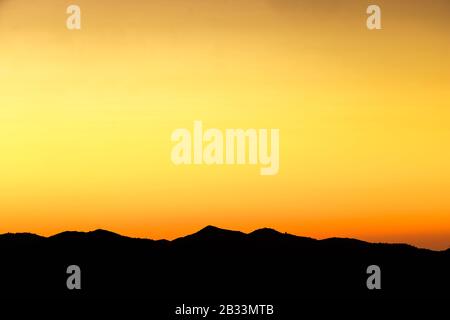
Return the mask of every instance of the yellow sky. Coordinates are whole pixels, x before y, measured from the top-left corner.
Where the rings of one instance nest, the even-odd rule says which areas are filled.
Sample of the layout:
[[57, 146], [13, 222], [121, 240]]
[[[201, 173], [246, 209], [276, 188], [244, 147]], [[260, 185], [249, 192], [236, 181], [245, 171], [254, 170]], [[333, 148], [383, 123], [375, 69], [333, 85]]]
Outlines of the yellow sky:
[[[372, 241], [399, 241], [439, 249], [450, 247], [450, 8], [448, 1], [374, 1], [382, 7], [382, 31], [369, 31], [365, 26], [367, 1], [222, 0], [112, 1], [0, 0], [0, 232], [32, 232], [47, 235], [66, 230], [107, 229], [128, 235], [155, 238], [173, 238], [196, 230], [208, 224], [247, 231], [266, 226], [293, 233], [320, 238], [334, 236], [355, 237]], [[174, 166], [170, 160], [171, 132], [178, 128], [192, 128], [193, 120], [202, 120], [205, 128], [280, 128], [280, 173], [275, 176], [259, 176], [259, 166]], [[66, 29], [66, 6], [77, 3], [82, 9], [82, 30], [73, 32]]]

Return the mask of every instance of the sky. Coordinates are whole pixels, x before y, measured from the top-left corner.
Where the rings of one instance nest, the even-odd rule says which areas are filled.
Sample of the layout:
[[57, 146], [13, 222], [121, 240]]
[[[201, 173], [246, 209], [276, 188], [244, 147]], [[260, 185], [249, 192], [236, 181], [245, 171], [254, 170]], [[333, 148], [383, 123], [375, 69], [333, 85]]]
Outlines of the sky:
[[[130, 236], [173, 239], [211, 225], [248, 232], [263, 227], [316, 238], [351, 237], [374, 242], [404, 242], [425, 248], [442, 249], [450, 247], [450, 4], [447, 0], [347, 1], [315, 0], [177, 0], [129, 1], [83, 0], [0, 0], [0, 232], [31, 232], [47, 236], [66, 230], [106, 229]], [[275, 176], [260, 176], [258, 165], [175, 166], [170, 159], [172, 147], [171, 134], [176, 128], [192, 128], [194, 120], [202, 120], [204, 128], [278, 128], [280, 132], [280, 171]], [[378, 4], [382, 11], [382, 31], [366, 29], [367, 5]], [[81, 30], [66, 29], [67, 7], [72, 3], [81, 6]]]

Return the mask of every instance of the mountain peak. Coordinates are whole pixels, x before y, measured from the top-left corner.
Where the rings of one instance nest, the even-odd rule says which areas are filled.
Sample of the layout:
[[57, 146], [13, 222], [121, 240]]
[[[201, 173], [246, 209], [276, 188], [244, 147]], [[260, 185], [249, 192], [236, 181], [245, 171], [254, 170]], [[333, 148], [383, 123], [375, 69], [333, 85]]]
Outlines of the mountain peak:
[[214, 233], [226, 231], [230, 231], [228, 230], [222, 229], [215, 226], [209, 225], [196, 232], [198, 233], [196, 234], [203, 233], [201, 234], [210, 233]]
[[226, 240], [231, 240], [245, 236], [245, 234], [239, 231], [233, 231], [220, 228], [210, 225], [208, 225], [197, 232], [193, 234], [180, 238], [179, 238], [174, 241], [183, 240], [199, 240], [203, 241], [205, 240], [210, 241], [221, 240], [219, 241]]
[[116, 233], [109, 231], [101, 229], [97, 229], [97, 230], [87, 232], [71, 231], [65, 231], [50, 237], [50, 238], [57, 239], [70, 239], [68, 240], [77, 239], [111, 239], [126, 238]]
[[31, 233], [26, 232], [24, 233], [9, 233], [1, 234], [0, 237], [1, 239], [10, 240], [35, 240], [44, 239], [44, 237]]
[[193, 235], [202, 236], [227, 236], [232, 235], [243, 234], [242, 232], [238, 231], [234, 231], [220, 228], [215, 226], [209, 225], [208, 225]]
[[254, 231], [249, 234], [249, 235], [258, 236], [264, 236], [264, 237], [268, 236], [272, 237], [274, 236], [278, 236], [282, 235], [282, 233], [274, 229], [270, 228], [263, 228], [255, 230]]

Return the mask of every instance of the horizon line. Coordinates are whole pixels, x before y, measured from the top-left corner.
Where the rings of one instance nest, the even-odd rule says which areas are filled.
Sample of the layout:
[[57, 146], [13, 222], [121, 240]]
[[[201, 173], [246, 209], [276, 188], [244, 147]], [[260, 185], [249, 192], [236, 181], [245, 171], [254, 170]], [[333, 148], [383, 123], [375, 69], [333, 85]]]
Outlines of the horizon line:
[[279, 231], [273, 228], [267, 227], [257, 228], [250, 232], [245, 232], [238, 230], [227, 229], [211, 225], [207, 225], [196, 232], [177, 237], [171, 240], [162, 238], [163, 239], [155, 239], [148, 237], [140, 237], [130, 236], [105, 229], [99, 228], [87, 231], [69, 230], [65, 230], [48, 236], [44, 236], [33, 232], [8, 232], [0, 234], [0, 238], [7, 235], [33, 235], [42, 238], [48, 239], [67, 233], [89, 234], [103, 232], [112, 234], [124, 238], [144, 240], [155, 241], [164, 241], [171, 242], [191, 236], [193, 236], [205, 230], [223, 231], [227, 232], [238, 233], [245, 235], [250, 235], [258, 231], [267, 231], [276, 232], [277, 234], [309, 239], [317, 241], [323, 241], [335, 239], [348, 240], [353, 240], [373, 245], [406, 245], [421, 250], [426, 250], [436, 252], [442, 252], [449, 251], [450, 247], [442, 249], [435, 249], [420, 247], [409, 243], [401, 242], [372, 242], [350, 237], [333, 237], [321, 238], [321, 239], [284, 232]]

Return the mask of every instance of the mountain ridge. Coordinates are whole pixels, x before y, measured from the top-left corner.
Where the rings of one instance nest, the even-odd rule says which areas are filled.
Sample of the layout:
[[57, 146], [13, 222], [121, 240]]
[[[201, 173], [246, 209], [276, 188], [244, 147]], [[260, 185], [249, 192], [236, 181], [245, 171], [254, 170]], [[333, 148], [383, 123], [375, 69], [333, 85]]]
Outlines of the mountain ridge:
[[[33, 298], [126, 298], [171, 300], [204, 299], [214, 298], [221, 302], [230, 299], [244, 299], [251, 297], [257, 301], [292, 299], [352, 298], [436, 298], [449, 297], [450, 279], [450, 250], [433, 251], [402, 244], [371, 243], [351, 238], [331, 238], [319, 240], [283, 233], [266, 227], [247, 233], [207, 226], [196, 232], [170, 241], [128, 237], [102, 229], [86, 232], [68, 231], [46, 237], [25, 233], [0, 235], [0, 274], [4, 275], [0, 289], [0, 297]], [[72, 265], [80, 266], [82, 277], [82, 291], [67, 291], [67, 268]], [[366, 284], [368, 277], [367, 268], [373, 265], [379, 266], [382, 271], [382, 290], [368, 291]]]
[[342, 237], [332, 237], [319, 239], [286, 233], [281, 232], [271, 228], [260, 228], [247, 233], [240, 231], [226, 229], [209, 225], [196, 232], [184, 236], [178, 237], [172, 240], [134, 237], [124, 235], [104, 229], [97, 229], [90, 231], [64, 231], [48, 236], [43, 236], [29, 232], [9, 233], [0, 234], [0, 241], [8, 239], [9, 240], [34, 240], [39, 239], [43, 240], [47, 239], [72, 240], [87, 238], [102, 240], [116, 239], [143, 240], [153, 241], [161, 243], [177, 243], [188, 240], [191, 241], [207, 240], [211, 241], [220, 240], [228, 240], [249, 239], [253, 238], [271, 240], [303, 240], [316, 241], [323, 244], [327, 243], [331, 244], [335, 243], [351, 245], [396, 246], [401, 246], [413, 249], [430, 251], [435, 252], [446, 252], [450, 253], [450, 248], [439, 250], [418, 247], [414, 245], [405, 243], [370, 242], [354, 238]]

